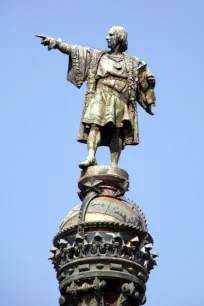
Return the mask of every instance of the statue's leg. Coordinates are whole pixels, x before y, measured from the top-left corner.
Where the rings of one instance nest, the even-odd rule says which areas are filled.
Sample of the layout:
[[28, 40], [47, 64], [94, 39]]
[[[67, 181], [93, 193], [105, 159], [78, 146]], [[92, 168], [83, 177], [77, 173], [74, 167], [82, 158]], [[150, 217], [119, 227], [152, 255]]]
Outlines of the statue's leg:
[[116, 167], [118, 166], [118, 163], [120, 155], [122, 149], [123, 141], [121, 130], [120, 128], [116, 128], [111, 137], [110, 143], [111, 161], [111, 166]]
[[92, 123], [89, 134], [87, 141], [88, 147], [88, 155], [85, 161], [79, 164], [80, 169], [81, 168], [85, 168], [97, 164], [96, 162], [95, 155], [99, 144], [101, 139], [101, 133], [99, 125], [93, 124]]
[[87, 144], [88, 142], [88, 155], [87, 159], [95, 159], [95, 155], [99, 144], [101, 139], [101, 134], [100, 127], [98, 125], [92, 124], [91, 127], [89, 134]]

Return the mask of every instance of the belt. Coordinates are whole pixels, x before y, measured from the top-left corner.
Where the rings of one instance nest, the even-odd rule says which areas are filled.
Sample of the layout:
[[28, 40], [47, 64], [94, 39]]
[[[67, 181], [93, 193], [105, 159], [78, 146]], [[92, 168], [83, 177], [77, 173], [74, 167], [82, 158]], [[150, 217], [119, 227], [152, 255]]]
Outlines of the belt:
[[125, 92], [123, 92], [119, 93], [118, 91], [113, 88], [106, 85], [102, 83], [103, 79], [102, 79], [98, 81], [97, 85], [97, 89], [101, 89], [106, 92], [110, 93], [110, 94], [115, 96], [126, 103], [127, 103], [129, 99], [128, 98], [128, 90], [127, 88]]

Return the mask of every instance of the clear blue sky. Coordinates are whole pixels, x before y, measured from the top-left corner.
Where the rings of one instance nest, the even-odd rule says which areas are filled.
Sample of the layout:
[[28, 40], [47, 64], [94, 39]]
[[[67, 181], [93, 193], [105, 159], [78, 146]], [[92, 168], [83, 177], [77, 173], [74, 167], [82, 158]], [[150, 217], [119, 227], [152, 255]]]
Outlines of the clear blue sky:
[[[147, 306], [186, 306], [203, 305], [204, 298], [203, 281], [204, 283], [203, 202], [203, 158], [204, 152], [203, 135], [204, 127], [203, 123], [204, 105], [203, 101], [204, 41], [203, 37], [204, 21], [204, 4], [203, 0], [141, 1], [92, 1], [36, 1], [1, 1], [0, 6], [1, 47], [0, 52], [1, 97], [0, 102], [0, 134], [1, 148], [0, 153], [1, 249], [1, 304], [5, 306], [15, 305], [20, 306], [58, 306], [59, 292], [54, 270], [47, 259], [53, 236], [57, 233], [60, 223], [68, 211], [80, 202], [77, 195], [78, 164], [86, 156], [86, 146], [76, 141], [83, 102], [85, 87], [79, 90], [66, 81], [68, 57], [56, 51], [48, 52], [34, 36], [34, 32], [56, 37], [62, 37], [65, 42], [101, 49], [106, 49], [105, 37], [111, 25], [120, 25], [125, 27], [129, 34], [129, 54], [134, 55], [147, 62], [157, 81], [156, 93], [157, 105], [154, 118], [139, 109], [140, 146], [127, 148], [122, 154], [120, 166], [128, 171], [130, 176], [130, 189], [128, 196], [141, 206], [147, 218], [150, 232], [155, 240], [155, 250], [160, 253], [157, 268], [152, 272], [147, 287]], [[109, 153], [107, 148], [101, 148], [97, 156], [100, 164], [109, 164]]]

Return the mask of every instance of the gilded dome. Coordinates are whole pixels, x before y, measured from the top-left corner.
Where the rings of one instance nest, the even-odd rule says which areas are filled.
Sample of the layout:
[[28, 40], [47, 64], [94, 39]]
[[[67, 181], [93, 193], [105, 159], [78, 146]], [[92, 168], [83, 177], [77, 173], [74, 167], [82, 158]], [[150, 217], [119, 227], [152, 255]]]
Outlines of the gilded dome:
[[[133, 206], [129, 206], [122, 200], [106, 196], [100, 196], [91, 200], [87, 208], [85, 215], [85, 222], [106, 221], [123, 222], [135, 225], [137, 224], [142, 225], [141, 218], [143, 214], [135, 210]], [[62, 230], [73, 225], [78, 224], [78, 217], [81, 205], [79, 204], [69, 212], [67, 216], [64, 219], [59, 229]]]

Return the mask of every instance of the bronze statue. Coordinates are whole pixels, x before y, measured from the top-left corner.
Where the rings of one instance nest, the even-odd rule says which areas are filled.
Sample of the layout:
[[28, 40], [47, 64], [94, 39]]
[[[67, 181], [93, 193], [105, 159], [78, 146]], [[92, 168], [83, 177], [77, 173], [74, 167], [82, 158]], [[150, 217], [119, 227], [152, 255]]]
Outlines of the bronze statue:
[[85, 80], [87, 81], [86, 90], [86, 94], [78, 138], [78, 142], [88, 143], [88, 155], [86, 159], [78, 165], [83, 169], [97, 164], [95, 156], [98, 146], [109, 146], [111, 154], [111, 166], [117, 167], [121, 151], [126, 145], [136, 145], [139, 143], [138, 126], [137, 102], [144, 108], [147, 113], [152, 114], [151, 106], [155, 106], [155, 97], [154, 93], [155, 79], [147, 67], [146, 63], [133, 56], [128, 55], [125, 51], [128, 47], [127, 33], [123, 27], [115, 26], [110, 29], [106, 38], [110, 51], [103, 51], [67, 44], [60, 40], [40, 35], [35, 36], [42, 38], [41, 44], [48, 46], [48, 50], [57, 49], [63, 53], [69, 55], [69, 66], [67, 75], [67, 79], [77, 87], [80, 88]]

